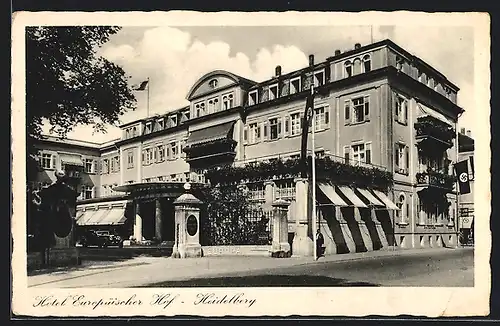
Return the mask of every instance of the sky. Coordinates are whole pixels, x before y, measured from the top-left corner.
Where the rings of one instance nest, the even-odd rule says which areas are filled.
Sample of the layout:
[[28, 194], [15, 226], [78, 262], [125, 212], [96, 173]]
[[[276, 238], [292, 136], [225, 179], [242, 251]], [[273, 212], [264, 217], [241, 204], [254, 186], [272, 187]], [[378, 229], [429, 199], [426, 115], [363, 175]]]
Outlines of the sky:
[[[433, 26], [392, 26], [194, 26], [124, 27], [99, 50], [99, 54], [121, 66], [130, 77], [131, 86], [150, 78], [150, 105], [149, 114], [161, 114], [188, 105], [186, 95], [193, 84], [203, 75], [213, 70], [222, 69], [256, 81], [262, 81], [274, 76], [275, 65], [281, 65], [284, 74], [307, 66], [309, 54], [314, 54], [317, 63], [332, 55], [336, 49], [345, 50], [353, 48], [355, 43], [367, 44], [388, 38], [423, 60], [444, 74], [448, 79], [459, 87], [458, 104], [466, 110], [458, 124], [474, 132], [474, 31], [472, 27], [462, 26], [439, 27]], [[120, 128], [108, 125], [106, 133], [97, 133], [89, 126], [78, 126], [67, 137], [100, 143], [121, 137]], [[146, 117], [146, 92], [137, 92], [138, 109], [125, 113], [120, 122], [124, 123]]]

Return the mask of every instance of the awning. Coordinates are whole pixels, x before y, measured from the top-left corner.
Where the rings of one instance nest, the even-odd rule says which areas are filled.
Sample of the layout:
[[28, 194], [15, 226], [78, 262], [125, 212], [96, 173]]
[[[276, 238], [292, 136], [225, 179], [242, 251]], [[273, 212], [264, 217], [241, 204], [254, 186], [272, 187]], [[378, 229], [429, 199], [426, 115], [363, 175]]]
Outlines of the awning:
[[225, 123], [203, 129], [192, 131], [185, 145], [186, 147], [190, 147], [196, 145], [213, 141], [215, 141], [231, 137], [229, 133], [235, 122], [235, 121]]
[[398, 210], [400, 209], [385, 195], [385, 194], [380, 191], [376, 190], [373, 190], [373, 191], [378, 198], [384, 203], [387, 208], [387, 209]]
[[453, 124], [452, 123], [449, 118], [448, 118], [439, 112], [430, 108], [426, 106], [421, 103], [417, 103], [417, 105], [425, 115], [431, 116], [449, 125]]
[[78, 218], [77, 219], [77, 225], [87, 225], [87, 221], [89, 221], [93, 216], [93, 215], [97, 213], [99, 211], [92, 209], [88, 209], [90, 210], [81, 211], [84, 213]]
[[346, 186], [338, 186], [339, 189], [342, 193], [355, 207], [368, 208], [359, 197], [355, 194], [354, 190]]
[[358, 191], [372, 204], [376, 206], [385, 206], [385, 204], [374, 196], [369, 190], [365, 189], [358, 188]]
[[349, 206], [335, 191], [335, 190], [332, 185], [321, 183], [317, 185], [321, 191], [335, 206]]
[[96, 212], [90, 219], [85, 222], [85, 225], [101, 225], [101, 219], [102, 221], [111, 210], [108, 208], [99, 208]]
[[79, 156], [70, 155], [60, 154], [60, 156], [62, 164], [73, 165], [79, 166], [83, 166], [82, 158]]
[[99, 221], [99, 225], [117, 225], [122, 224], [124, 223], [126, 219], [125, 214], [125, 207], [113, 207], [109, 212], [103, 219]]
[[85, 213], [85, 211], [81, 210], [77, 210], [76, 213], [75, 220], [78, 221]]

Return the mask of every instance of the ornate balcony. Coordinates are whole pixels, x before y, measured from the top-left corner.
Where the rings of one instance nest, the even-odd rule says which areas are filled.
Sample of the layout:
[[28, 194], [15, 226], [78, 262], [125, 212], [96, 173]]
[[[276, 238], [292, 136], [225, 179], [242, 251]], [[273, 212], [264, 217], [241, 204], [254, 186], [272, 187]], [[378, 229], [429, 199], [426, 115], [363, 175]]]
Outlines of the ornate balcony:
[[417, 173], [416, 176], [417, 183], [417, 187], [422, 188], [436, 188], [441, 189], [447, 191], [452, 191], [455, 181], [454, 176], [438, 172], [432, 171], [422, 173]]
[[416, 132], [416, 136], [417, 144], [420, 149], [434, 149], [445, 150], [453, 146], [453, 140], [455, 137], [455, 132], [454, 128], [432, 116], [425, 116], [417, 119], [414, 125]]

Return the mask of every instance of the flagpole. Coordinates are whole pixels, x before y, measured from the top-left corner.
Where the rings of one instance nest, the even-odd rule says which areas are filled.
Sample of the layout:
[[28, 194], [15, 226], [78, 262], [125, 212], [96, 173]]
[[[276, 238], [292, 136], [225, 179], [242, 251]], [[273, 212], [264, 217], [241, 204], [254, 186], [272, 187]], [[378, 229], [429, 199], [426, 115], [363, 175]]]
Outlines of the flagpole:
[[314, 84], [311, 87], [311, 103], [312, 125], [312, 132], [311, 136], [312, 146], [312, 214], [313, 234], [314, 238], [313, 242], [314, 248], [313, 253], [314, 251], [314, 260], [317, 260], [317, 239], [315, 231], [317, 227], [316, 208], [316, 179], [315, 156], [315, 124], [316, 118], [314, 110]]
[[[460, 210], [460, 203], [459, 205], [460, 198], [459, 194], [460, 192], [460, 188], [458, 175], [455, 177], [456, 181], [456, 216], [455, 227], [457, 239], [457, 247], [459, 247], [459, 236], [460, 230], [459, 231]], [[459, 159], [459, 142], [458, 123], [458, 119], [457, 117], [457, 122], [455, 123], [456, 143], [456, 159], [455, 164], [458, 163]]]
[[150, 103], [150, 79], [148, 76], [147, 80], [148, 84], [147, 82], [147, 118], [149, 118], [149, 111], [150, 107], [149, 109]]

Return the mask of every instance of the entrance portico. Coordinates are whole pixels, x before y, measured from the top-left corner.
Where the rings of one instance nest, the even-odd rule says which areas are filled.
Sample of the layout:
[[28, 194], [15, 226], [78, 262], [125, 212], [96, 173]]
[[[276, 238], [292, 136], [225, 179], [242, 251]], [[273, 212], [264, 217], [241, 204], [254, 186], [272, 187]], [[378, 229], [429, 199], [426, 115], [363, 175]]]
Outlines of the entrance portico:
[[[175, 215], [173, 201], [184, 193], [184, 182], [155, 182], [153, 183], [135, 183], [123, 185], [114, 188], [114, 190], [128, 193], [128, 199], [133, 201], [134, 210], [133, 215], [134, 220], [130, 232], [138, 243], [148, 240], [155, 240], [161, 242], [173, 242], [175, 239]], [[200, 183], [191, 183], [192, 192], [198, 196], [202, 196], [200, 193], [207, 185]]]

